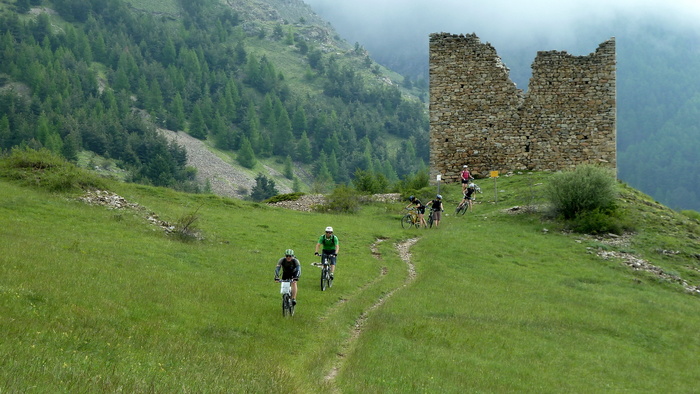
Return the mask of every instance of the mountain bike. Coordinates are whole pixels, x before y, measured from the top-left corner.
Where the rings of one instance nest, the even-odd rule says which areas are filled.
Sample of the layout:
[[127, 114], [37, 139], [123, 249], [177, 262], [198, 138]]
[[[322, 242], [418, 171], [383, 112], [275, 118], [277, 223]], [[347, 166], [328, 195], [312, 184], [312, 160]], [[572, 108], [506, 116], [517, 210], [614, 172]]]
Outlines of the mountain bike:
[[[464, 202], [459, 204], [455, 210], [455, 215], [464, 215], [467, 211], [469, 208], [469, 203], [470, 202], [466, 201]], [[472, 204], [476, 203], [475, 196], [476, 193], [482, 193], [481, 189], [478, 185], [474, 184], [474, 191], [471, 196], [470, 199], [472, 203]]]
[[401, 219], [401, 224], [402, 228], [406, 229], [410, 228], [415, 225], [416, 229], [420, 227], [420, 223], [418, 218], [418, 214], [415, 208], [410, 208], [406, 210], [410, 211]]
[[435, 210], [431, 207], [427, 220], [427, 226], [428, 228], [432, 228], [434, 220], [433, 213], [434, 215]]
[[333, 277], [331, 276], [330, 265], [328, 260], [330, 255], [325, 254], [321, 254], [321, 263], [316, 263], [315, 265], [319, 265], [322, 267], [320, 280], [321, 290], [324, 291], [328, 288], [332, 287], [333, 281]]
[[291, 291], [291, 283], [294, 279], [278, 279], [276, 281], [281, 283], [281, 287], [280, 292], [282, 295], [282, 310], [283, 316], [290, 316], [290, 317], [294, 315], [295, 307], [294, 303], [292, 302]]
[[466, 200], [465, 202], [461, 203], [456, 207], [455, 211], [455, 215], [464, 215], [468, 209], [469, 204], [468, 203]]

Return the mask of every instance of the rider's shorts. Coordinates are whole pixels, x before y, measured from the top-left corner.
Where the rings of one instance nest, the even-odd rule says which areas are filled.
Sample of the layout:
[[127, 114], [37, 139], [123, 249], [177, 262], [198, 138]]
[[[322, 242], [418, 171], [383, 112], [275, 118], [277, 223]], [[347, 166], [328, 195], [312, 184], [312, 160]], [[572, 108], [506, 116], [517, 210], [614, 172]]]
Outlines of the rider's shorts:
[[336, 265], [336, 256], [332, 255], [336, 252], [334, 250], [330, 251], [324, 251], [326, 250], [322, 251], [322, 255], [326, 255], [328, 256], [328, 260], [330, 265]]

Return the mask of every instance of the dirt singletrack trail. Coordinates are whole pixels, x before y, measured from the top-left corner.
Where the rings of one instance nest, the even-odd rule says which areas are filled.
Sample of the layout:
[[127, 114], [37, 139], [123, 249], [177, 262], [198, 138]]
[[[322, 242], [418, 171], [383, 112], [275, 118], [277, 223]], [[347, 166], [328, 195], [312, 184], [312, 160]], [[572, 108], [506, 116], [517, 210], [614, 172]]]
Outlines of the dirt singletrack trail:
[[[395, 246], [402, 261], [406, 264], [408, 272], [408, 277], [402, 285], [392, 290], [381, 297], [372, 305], [368, 309], [361, 313], [356, 321], [351, 334], [347, 340], [343, 343], [335, 361], [331, 369], [325, 377], [326, 382], [332, 384], [340, 371], [348, 354], [353, 348], [363, 331], [365, 324], [369, 317], [369, 313], [383, 305], [397, 290], [408, 285], [415, 280], [416, 276], [415, 266], [411, 261], [410, 247], [414, 245], [418, 240], [418, 238], [412, 238], [397, 244]], [[378, 245], [385, 239], [378, 239], [371, 247], [372, 255], [379, 260], [383, 259], [378, 249]], [[386, 275], [386, 268], [383, 268], [380, 275]], [[333, 392], [339, 392], [336, 388]]]

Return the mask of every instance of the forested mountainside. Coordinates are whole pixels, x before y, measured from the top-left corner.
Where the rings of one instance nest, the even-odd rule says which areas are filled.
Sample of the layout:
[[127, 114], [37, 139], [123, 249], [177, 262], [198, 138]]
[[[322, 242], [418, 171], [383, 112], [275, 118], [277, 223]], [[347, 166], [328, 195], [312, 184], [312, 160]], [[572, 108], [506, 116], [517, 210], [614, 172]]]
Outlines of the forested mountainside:
[[429, 154], [427, 111], [416, 87], [400, 85], [402, 78], [375, 64], [361, 45], [348, 45], [302, 1], [145, 0], [134, 2], [119, 0], [0, 0], [0, 149], [22, 146], [48, 149], [76, 162], [85, 151], [113, 160], [116, 165], [128, 171], [128, 180], [192, 191], [202, 189], [194, 181], [193, 169], [186, 167], [186, 152], [157, 133], [157, 127], [184, 131], [229, 155], [240, 165], [255, 171], [258, 160], [301, 165], [315, 176], [317, 187], [349, 182], [359, 170], [386, 185], [425, 169]]

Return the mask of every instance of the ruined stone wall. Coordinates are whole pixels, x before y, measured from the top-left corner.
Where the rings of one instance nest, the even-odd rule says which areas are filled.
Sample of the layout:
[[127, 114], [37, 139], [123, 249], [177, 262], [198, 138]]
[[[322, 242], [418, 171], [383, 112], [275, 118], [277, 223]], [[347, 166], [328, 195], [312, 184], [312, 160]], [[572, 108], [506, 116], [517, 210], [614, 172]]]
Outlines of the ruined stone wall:
[[430, 35], [430, 160], [432, 175], [441, 174], [444, 181], [458, 181], [462, 166], [467, 163], [472, 171], [485, 177], [490, 171], [543, 170], [556, 170], [574, 167], [583, 163], [602, 163], [615, 169], [616, 164], [616, 92], [615, 77], [616, 63], [614, 38], [602, 43], [596, 51], [586, 56], [576, 56], [557, 51], [539, 52], [532, 66], [532, 75], [526, 95], [509, 79], [509, 71], [491, 45], [482, 43], [476, 35], [456, 35], [440, 33]]

